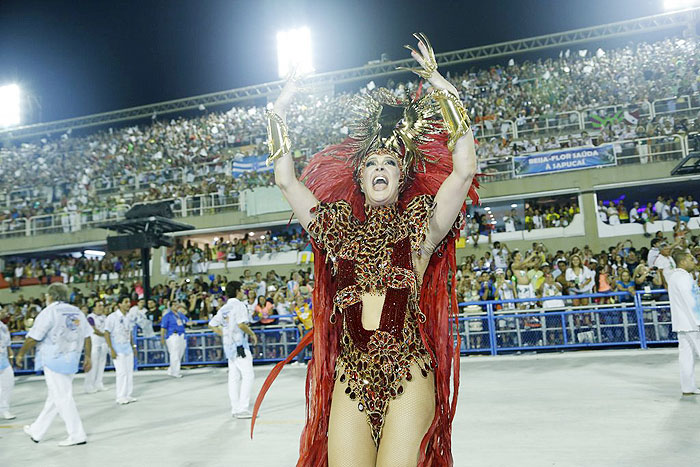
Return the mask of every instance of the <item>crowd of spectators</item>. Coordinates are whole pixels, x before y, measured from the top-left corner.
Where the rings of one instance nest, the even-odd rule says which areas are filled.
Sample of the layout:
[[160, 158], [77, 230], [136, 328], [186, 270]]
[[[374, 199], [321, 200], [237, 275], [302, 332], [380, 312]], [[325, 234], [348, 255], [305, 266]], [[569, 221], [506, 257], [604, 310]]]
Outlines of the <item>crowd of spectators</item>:
[[[206, 274], [209, 269], [209, 265], [213, 263], [223, 263], [227, 272], [229, 261], [242, 261], [244, 265], [248, 264], [254, 256], [261, 260], [274, 258], [275, 254], [294, 250], [299, 251], [310, 248], [308, 233], [302, 230], [301, 232], [294, 231], [275, 234], [269, 231], [256, 237], [247, 233], [241, 238], [236, 237], [231, 241], [227, 241], [222, 236], [209, 243], [196, 243], [188, 240], [184, 243], [178, 239], [174, 247], [168, 251], [168, 261], [171, 273], [176, 273], [181, 276], [193, 274]], [[309, 256], [306, 261], [310, 260]]]
[[[220, 274], [203, 279], [199, 277], [168, 281], [154, 286], [148, 301], [144, 301], [144, 290], [139, 280], [121, 280], [115, 283], [92, 283], [85, 292], [75, 286], [71, 289], [70, 302], [88, 313], [98, 301], [104, 302], [108, 313], [115, 310], [120, 296], [129, 295], [134, 306], [142, 306], [146, 317], [156, 325], [168, 309], [181, 309], [190, 320], [208, 321], [224, 303], [224, 292], [227, 282], [235, 278]], [[245, 299], [254, 326], [264, 326], [281, 322], [296, 323], [303, 333], [312, 326], [309, 320], [311, 307], [311, 294], [314, 284], [312, 267], [292, 272], [289, 276], [279, 275], [272, 269], [263, 276], [260, 272], [252, 275], [249, 269], [235, 279], [242, 282]], [[15, 301], [4, 305], [8, 313], [7, 324], [11, 332], [27, 331], [33, 325], [34, 319], [44, 305], [41, 299], [26, 299], [20, 293]]]
[[[505, 242], [494, 242], [491, 249], [482, 256], [468, 255], [459, 266], [456, 277], [458, 300], [464, 302], [484, 300], [524, 299], [563, 295], [580, 295], [611, 292], [629, 292], [665, 288], [663, 272], [673, 263], [669, 256], [674, 248], [688, 249], [700, 261], [700, 240], [698, 236], [690, 236], [689, 230], [682, 230], [672, 239], [665, 239], [662, 232], [657, 232], [648, 246], [635, 246], [628, 240], [600, 252], [594, 252], [587, 246], [552, 252], [542, 243], [536, 241], [528, 251], [510, 250]], [[564, 308], [564, 300], [538, 301], [528, 302], [505, 304], [508, 308], [530, 308], [536, 306]], [[627, 296], [594, 299], [599, 303], [630, 302], [634, 298]], [[585, 305], [589, 303], [587, 298], [569, 300], [571, 305]]]
[[107, 282], [137, 277], [141, 274], [141, 262], [139, 252], [134, 251], [122, 254], [107, 253], [103, 256], [95, 256], [82, 254], [78, 256], [70, 255], [56, 255], [52, 257], [20, 259], [6, 262], [2, 275], [5, 281], [8, 282], [12, 291], [17, 291], [24, 285], [48, 284], [55, 281], [60, 281], [68, 284], [73, 283], [85, 283], [89, 284], [100, 281]]
[[[6, 197], [0, 217], [4, 229], [20, 229], [23, 225], [16, 219], [58, 213], [65, 214], [64, 229], [72, 230], [78, 221], [72, 218], [78, 212], [90, 211], [90, 220], [101, 220], [115, 215], [123, 205], [136, 202], [214, 193], [221, 199], [237, 197], [242, 190], [271, 184], [271, 172], [251, 173], [237, 177], [231, 176], [231, 163], [250, 154], [264, 155], [265, 117], [262, 107], [235, 107], [225, 113], [205, 111], [200, 117], [159, 120], [155, 117], [150, 125], [113, 129], [82, 136], [67, 133], [59, 137], [0, 148], [0, 190]], [[478, 151], [487, 173], [495, 171], [486, 162], [519, 153], [606, 142], [621, 138], [670, 134], [698, 129], [700, 119], [691, 122], [683, 116], [674, 117], [677, 103], [672, 99], [661, 109], [667, 116], [650, 121], [644, 117], [622, 120], [600, 112], [605, 121], [599, 129], [566, 131], [571, 125], [559, 113], [615, 105], [631, 105], [672, 96], [692, 95], [699, 90], [698, 41], [669, 38], [658, 42], [637, 44], [612, 50], [562, 52], [560, 57], [518, 63], [511, 59], [507, 65], [470, 70], [448, 76], [460, 91], [476, 125], [477, 134], [494, 134], [495, 125], [504, 130], [492, 138], [482, 138]], [[306, 96], [291, 107], [288, 118], [298, 164], [303, 167], [307, 155], [325, 145], [339, 141], [347, 135], [347, 105], [353, 94], [345, 93], [332, 97]], [[417, 81], [387, 83], [397, 94], [416, 91]], [[512, 142], [507, 127], [500, 123], [507, 120], [514, 122], [523, 138]]]
[[575, 215], [581, 212], [577, 202], [566, 202], [541, 204], [534, 202], [529, 202], [525, 204], [524, 216], [518, 214], [517, 208], [513, 208], [502, 217], [502, 224], [497, 222], [491, 215], [491, 210], [479, 211], [474, 209], [467, 219], [464, 227], [463, 236], [477, 248], [482, 235], [487, 237], [490, 244], [493, 232], [513, 232], [527, 230], [528, 232], [537, 229], [557, 227], [567, 227], [572, 221]]
[[[674, 266], [671, 255], [674, 249], [687, 249], [700, 261], [700, 238], [680, 229], [669, 240], [658, 231], [647, 246], [635, 246], [628, 240], [596, 253], [586, 246], [550, 252], [543, 243], [536, 242], [526, 251], [510, 250], [506, 243], [496, 241], [483, 256], [469, 255], [462, 258], [456, 272], [456, 291], [461, 310], [469, 316], [475, 313], [483, 316], [484, 306], [468, 303], [489, 300], [530, 299], [522, 302], [497, 304], [494, 311], [515, 312], [541, 307], [547, 310], [563, 310], [570, 306], [626, 304], [633, 310], [634, 294], [641, 293], [641, 300], [667, 300], [666, 293], [656, 294], [651, 291], [665, 288], [665, 273]], [[224, 302], [223, 292], [227, 281], [234, 279], [229, 273], [176, 279], [154, 286], [149, 300], [138, 302], [144, 298], [144, 290], [139, 280], [120, 280], [114, 283], [98, 282], [89, 285], [84, 291], [74, 286], [69, 300], [88, 313], [98, 300], [106, 303], [108, 312], [113, 309], [119, 296], [129, 295], [135, 305], [143, 308], [148, 319], [157, 324], [166, 310], [176, 308], [184, 312], [189, 319], [205, 323]], [[272, 271], [252, 273], [248, 268], [235, 279], [242, 282], [245, 299], [253, 325], [260, 328], [285, 323], [297, 326], [301, 335], [312, 327], [311, 317], [313, 308], [311, 297], [315, 284], [311, 266], [293, 271], [288, 277]], [[4, 305], [9, 313], [8, 325], [13, 332], [28, 330], [43, 305], [40, 299], [27, 300], [20, 294], [14, 302]], [[516, 318], [498, 318], [498, 339], [513, 340]], [[594, 318], [585, 309], [571, 316], [578, 330], [591, 326]], [[286, 351], [283, 346], [258, 347], [258, 358], [279, 358]], [[474, 332], [472, 346], [478, 347], [484, 325], [478, 320], [468, 322], [470, 332]], [[544, 325], [544, 318], [528, 315], [524, 322], [525, 330], [539, 328]], [[611, 342], [620, 340], [619, 329], [605, 328], [605, 340]], [[601, 316], [608, 324], [619, 322], [619, 314], [602, 312]], [[669, 327], [658, 327], [659, 339], [668, 338]], [[270, 333], [268, 342], [274, 343], [282, 339], [282, 333]], [[592, 298], [589, 294], [604, 294]], [[618, 321], [610, 321], [614, 315]]]
[[597, 210], [600, 221], [613, 226], [628, 223], [640, 223], [644, 228], [645, 236], [651, 236], [647, 231], [647, 224], [660, 220], [669, 220], [677, 223], [679, 228], [685, 228], [685, 224], [692, 218], [700, 217], [700, 206], [692, 195], [679, 196], [675, 198], [658, 195], [656, 202], [641, 203], [635, 200], [629, 210], [625, 205], [624, 199], [606, 201], [599, 199]]
[[[121, 254], [107, 252], [104, 256], [84, 255], [57, 255], [49, 257], [20, 259], [6, 262], [2, 276], [14, 293], [24, 285], [48, 284], [55, 281], [59, 281], [69, 284], [104, 282], [109, 283], [141, 277], [142, 270], [140, 254], [135, 250]], [[223, 263], [228, 273], [228, 261], [242, 260], [245, 265], [254, 255], [263, 260], [267, 254], [269, 260], [278, 252], [310, 250], [309, 238], [305, 231], [298, 232], [292, 231], [273, 235], [270, 231], [252, 238], [247, 232], [242, 238], [235, 237], [231, 242], [221, 237], [210, 243], [198, 243], [188, 240], [184, 242], [177, 237], [174, 248], [169, 250], [167, 258], [172, 272], [183, 276], [195, 274], [207, 274], [211, 263]], [[309, 262], [311, 256], [307, 256], [304, 262]]]

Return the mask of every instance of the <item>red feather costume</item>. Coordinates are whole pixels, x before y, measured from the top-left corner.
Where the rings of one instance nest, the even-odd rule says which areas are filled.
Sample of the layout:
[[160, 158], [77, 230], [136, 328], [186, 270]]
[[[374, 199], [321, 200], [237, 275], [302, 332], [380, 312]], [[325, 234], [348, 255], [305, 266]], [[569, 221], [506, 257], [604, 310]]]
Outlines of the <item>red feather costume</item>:
[[[426, 315], [426, 322], [419, 324], [420, 336], [434, 363], [435, 395], [436, 404], [434, 418], [420, 446], [419, 466], [452, 466], [451, 426], [455, 411], [459, 384], [459, 338], [455, 346], [453, 335], [453, 320], [458, 310], [455, 289], [455, 240], [458, 233], [453, 229], [435, 250], [423, 278], [419, 301], [420, 310]], [[261, 390], [255, 405], [253, 423], [263, 397], [272, 382], [283, 366], [294, 358], [302, 348], [313, 340], [313, 355], [308, 368], [306, 383], [306, 422], [301, 439], [298, 466], [328, 466], [328, 434], [332, 394], [335, 381], [336, 362], [340, 351], [341, 326], [331, 322], [334, 306], [335, 288], [330, 266], [323, 251], [313, 242], [316, 285], [313, 292], [314, 330], [307, 334], [292, 354], [272, 370]], [[349, 203], [356, 218], [361, 221], [365, 219], [364, 198], [356, 181], [355, 167], [352, 163], [352, 155], [357, 149], [357, 141], [349, 138], [342, 143], [327, 148], [314, 156], [300, 177], [320, 202], [327, 203], [343, 200]], [[406, 179], [398, 201], [398, 209], [404, 209], [411, 200], [420, 195], [435, 195], [443, 182], [452, 171], [452, 156], [447, 147], [446, 133], [438, 133], [418, 148], [425, 157], [424, 170], [416, 170]], [[468, 195], [474, 203], [478, 203], [477, 184], [475, 179]], [[450, 377], [453, 381], [452, 394], [450, 399]]]

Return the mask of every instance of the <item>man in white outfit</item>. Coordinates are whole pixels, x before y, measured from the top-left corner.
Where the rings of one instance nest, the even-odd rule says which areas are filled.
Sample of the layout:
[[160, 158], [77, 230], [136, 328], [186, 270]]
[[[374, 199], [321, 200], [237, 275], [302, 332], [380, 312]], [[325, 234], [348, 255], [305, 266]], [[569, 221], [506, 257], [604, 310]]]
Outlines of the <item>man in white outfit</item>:
[[143, 337], [148, 338], [154, 337], [155, 333], [153, 329], [153, 323], [147, 316], [148, 309], [145, 306], [145, 299], [142, 298], [138, 300], [137, 304], [129, 309], [127, 316], [133, 323], [141, 329]]
[[666, 277], [672, 317], [672, 330], [677, 333], [679, 344], [679, 360], [681, 388], [683, 395], [693, 395], [700, 394], [700, 390], [696, 385], [694, 373], [695, 356], [700, 357], [700, 291], [693, 275], [697, 265], [692, 255], [682, 250], [674, 250], [673, 258], [677, 268], [668, 270]]
[[88, 322], [93, 329], [93, 333], [91, 337], [91, 343], [92, 349], [91, 354], [92, 368], [85, 375], [85, 384], [84, 388], [86, 393], [93, 393], [104, 390], [103, 377], [108, 349], [104, 336], [106, 317], [104, 314], [104, 305], [102, 301], [97, 301], [94, 305], [92, 312], [87, 315]]
[[[10, 362], [13, 358], [11, 346], [11, 335], [6, 325], [1, 321], [0, 322], [0, 419], [10, 420], [16, 418], [10, 411], [10, 406], [11, 396], [14, 385], [14, 372]], [[0, 307], [0, 320], [6, 316], [6, 312]]]
[[132, 397], [133, 387], [133, 369], [134, 363], [133, 346], [133, 329], [134, 323], [127, 315], [130, 305], [130, 298], [124, 295], [120, 297], [118, 304], [118, 309], [109, 315], [106, 320], [104, 336], [108, 346], [112, 360], [114, 364], [116, 375], [116, 402], [121, 405], [136, 401], [137, 399]]
[[186, 346], [185, 337], [185, 326], [193, 324], [185, 314], [186, 309], [184, 305], [180, 303], [176, 303], [164, 315], [161, 321], [161, 344], [168, 349], [170, 366], [167, 371], [168, 376], [178, 378], [182, 377], [180, 369], [181, 361], [184, 355]]
[[69, 293], [68, 289], [62, 282], [49, 285], [46, 295], [47, 306], [39, 313], [20, 350], [16, 355], [15, 361], [18, 367], [22, 367], [25, 352], [39, 343], [48, 395], [43, 409], [33, 424], [24, 426], [24, 430], [35, 442], [39, 442], [44, 436], [57, 413], [62, 418], [68, 432], [68, 438], [58, 444], [62, 447], [85, 444], [87, 439], [72, 393], [72, 381], [78, 370], [81, 353], [85, 347], [84, 371], [89, 371], [91, 364], [91, 339], [92, 329], [81, 311], [76, 307], [66, 303]]
[[226, 296], [229, 297], [227, 301], [210, 321], [209, 326], [215, 333], [222, 337], [224, 351], [228, 361], [228, 385], [232, 414], [235, 418], [251, 418], [253, 414], [249, 411], [250, 397], [254, 376], [252, 355], [248, 341], [248, 335], [255, 346], [258, 338], [248, 325], [249, 319], [247, 307], [241, 300], [243, 296], [240, 281], [231, 281], [226, 286]]

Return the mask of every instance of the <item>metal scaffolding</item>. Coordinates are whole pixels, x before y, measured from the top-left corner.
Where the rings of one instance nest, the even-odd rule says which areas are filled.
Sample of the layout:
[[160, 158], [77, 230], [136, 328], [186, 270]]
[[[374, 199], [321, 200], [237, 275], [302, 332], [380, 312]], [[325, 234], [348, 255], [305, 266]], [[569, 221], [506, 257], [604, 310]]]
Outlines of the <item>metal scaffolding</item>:
[[[656, 31], [692, 28], [700, 15], [700, 8], [693, 8], [684, 10], [575, 30], [465, 49], [438, 54], [436, 58], [439, 65], [446, 66], [559, 47], [563, 48], [582, 43], [619, 37], [645, 34]], [[45, 123], [28, 125], [0, 131], [0, 141], [5, 140], [23, 139], [76, 129], [175, 113], [193, 109], [247, 101], [280, 93], [283, 80], [267, 83], [153, 104]], [[413, 58], [367, 65], [344, 70], [313, 75], [308, 79], [309, 83], [332, 85], [387, 76], [407, 72], [395, 70], [399, 66], [412, 66]]]

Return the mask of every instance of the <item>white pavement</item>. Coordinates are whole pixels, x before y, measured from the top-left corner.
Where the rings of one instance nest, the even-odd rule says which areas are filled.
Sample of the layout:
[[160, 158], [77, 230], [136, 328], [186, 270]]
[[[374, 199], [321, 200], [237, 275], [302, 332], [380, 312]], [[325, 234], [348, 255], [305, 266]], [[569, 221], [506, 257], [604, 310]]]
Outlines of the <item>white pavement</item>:
[[[700, 397], [681, 397], [679, 386], [676, 349], [614, 350], [531, 355], [463, 358], [461, 388], [453, 435], [454, 466], [641, 466], [700, 465]], [[90, 395], [82, 393], [82, 377], [76, 378], [74, 389], [79, 410], [89, 438], [88, 445], [60, 449], [56, 444], [65, 437], [64, 427], [58, 417], [42, 442], [36, 446], [22, 431], [22, 426], [31, 422], [41, 409], [47, 389], [41, 377], [18, 377], [11, 406], [18, 419], [0, 423], [0, 466], [237, 466], [273, 467], [294, 465], [303, 419], [305, 367], [287, 367], [269, 391], [257, 423], [255, 439], [249, 440], [250, 420], [231, 419], [226, 386], [226, 368], [185, 369], [183, 379], [168, 378], [163, 371], [141, 371], [134, 375], [134, 395], [139, 401], [122, 407], [114, 404], [114, 372], [104, 375], [108, 391]], [[256, 393], [270, 367], [256, 367]]]

